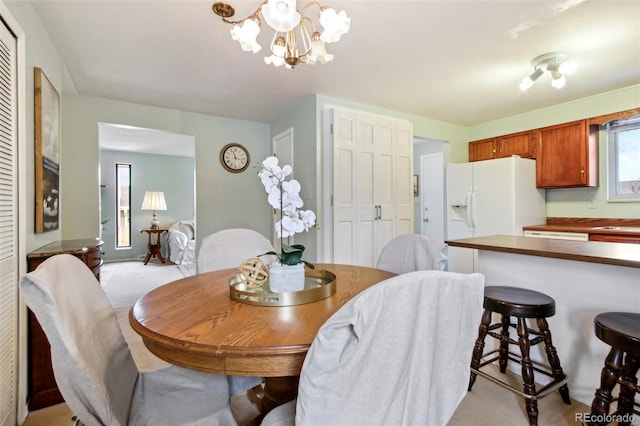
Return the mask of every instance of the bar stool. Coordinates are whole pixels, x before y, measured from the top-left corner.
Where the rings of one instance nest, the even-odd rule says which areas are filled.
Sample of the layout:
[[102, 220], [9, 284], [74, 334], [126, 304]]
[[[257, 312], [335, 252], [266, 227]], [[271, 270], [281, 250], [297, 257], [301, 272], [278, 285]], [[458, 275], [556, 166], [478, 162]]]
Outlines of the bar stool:
[[[555, 300], [544, 293], [521, 288], [502, 286], [486, 286], [484, 293], [484, 309], [478, 335], [472, 355], [470, 380], [468, 388], [470, 392], [478, 374], [524, 397], [530, 426], [537, 425], [538, 410], [537, 400], [558, 389], [564, 403], [570, 404], [569, 390], [566, 384], [568, 379], [561, 367], [557, 352], [552, 343], [552, 339], [546, 318], [555, 315]], [[480, 369], [498, 360], [500, 373], [505, 373], [510, 360], [521, 365], [523, 391]], [[529, 348], [543, 342], [550, 366], [531, 360]], [[484, 353], [485, 338], [489, 335], [499, 341], [499, 348]], [[551, 378], [550, 382], [537, 388], [534, 379], [534, 371]], [[526, 319], [536, 319], [537, 329], [529, 329]], [[519, 345], [520, 355], [509, 351], [509, 344]], [[492, 313], [501, 314], [500, 322], [491, 324]], [[510, 327], [517, 330], [518, 340], [512, 339], [509, 335]], [[511, 317], [516, 317], [517, 323], [511, 323]]]
[[617, 400], [612, 397], [612, 391], [615, 385], [619, 384], [618, 404], [616, 412], [614, 413], [619, 425], [629, 425], [634, 413], [640, 415], [640, 411], [634, 409], [638, 404], [634, 403], [635, 394], [640, 392], [637, 375], [640, 365], [640, 314], [636, 313], [614, 312], [605, 312], [596, 316], [594, 320], [595, 334], [602, 341], [610, 345], [611, 349], [604, 362], [604, 366], [601, 372], [601, 381], [600, 388], [596, 390], [595, 395], [591, 408], [591, 424], [603, 425], [608, 423], [613, 417], [608, 416], [611, 401]]

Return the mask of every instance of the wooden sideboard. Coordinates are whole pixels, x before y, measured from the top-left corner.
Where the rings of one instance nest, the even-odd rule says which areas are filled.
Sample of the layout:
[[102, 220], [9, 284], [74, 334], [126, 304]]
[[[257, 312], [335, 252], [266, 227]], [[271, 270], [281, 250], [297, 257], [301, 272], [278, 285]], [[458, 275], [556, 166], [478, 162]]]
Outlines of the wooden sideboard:
[[[58, 389], [53, 373], [51, 362], [50, 345], [41, 327], [33, 313], [29, 310], [28, 335], [28, 367], [29, 389], [29, 410], [35, 410], [63, 402], [63, 398]], [[27, 257], [27, 267], [29, 272], [34, 270], [48, 258], [58, 254], [71, 254], [81, 259], [92, 271], [98, 280], [100, 279], [100, 270], [102, 263], [101, 247], [104, 243], [98, 239], [80, 239], [60, 241], [49, 244], [29, 253]]]

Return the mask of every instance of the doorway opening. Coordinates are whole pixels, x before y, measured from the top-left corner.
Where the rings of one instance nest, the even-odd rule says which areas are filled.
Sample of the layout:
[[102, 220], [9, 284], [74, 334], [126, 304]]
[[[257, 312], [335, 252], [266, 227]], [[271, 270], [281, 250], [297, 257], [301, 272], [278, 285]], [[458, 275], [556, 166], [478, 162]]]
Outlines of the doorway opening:
[[414, 233], [421, 234], [433, 239], [444, 241], [446, 237], [445, 206], [446, 166], [450, 158], [450, 146], [448, 142], [425, 137], [414, 137], [414, 174], [417, 174], [418, 188], [418, 193], [414, 198]]
[[[173, 133], [155, 129], [108, 123], [98, 123], [100, 178], [100, 216], [103, 245], [103, 257], [106, 261], [129, 260], [142, 260], [146, 255], [148, 242], [146, 236], [138, 231], [149, 227], [150, 213], [141, 209], [146, 191], [163, 192], [166, 200], [167, 209], [157, 213], [161, 228], [166, 229], [184, 220], [195, 221], [195, 136]], [[163, 257], [169, 257], [168, 233], [164, 233], [162, 245]], [[198, 228], [194, 227], [194, 234]]]

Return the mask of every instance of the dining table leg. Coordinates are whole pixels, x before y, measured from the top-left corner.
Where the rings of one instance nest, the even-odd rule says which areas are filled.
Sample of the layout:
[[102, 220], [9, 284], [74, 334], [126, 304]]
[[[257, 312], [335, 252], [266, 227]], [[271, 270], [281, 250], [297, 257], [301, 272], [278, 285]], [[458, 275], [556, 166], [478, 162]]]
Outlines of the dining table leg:
[[262, 415], [266, 415], [270, 411], [276, 407], [296, 398], [298, 389], [299, 376], [288, 376], [284, 377], [266, 377], [264, 385], [255, 386], [246, 393], [248, 397], [258, 408]]

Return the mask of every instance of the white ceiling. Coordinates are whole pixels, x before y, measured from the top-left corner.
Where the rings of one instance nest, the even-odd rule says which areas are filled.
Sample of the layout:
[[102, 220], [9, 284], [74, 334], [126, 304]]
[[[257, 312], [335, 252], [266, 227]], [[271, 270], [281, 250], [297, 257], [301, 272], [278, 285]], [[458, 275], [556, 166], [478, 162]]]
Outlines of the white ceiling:
[[[445, 1], [325, 0], [321, 3], [345, 10], [351, 18], [351, 30], [337, 43], [327, 46], [336, 59], [327, 65], [301, 65], [292, 70], [267, 66], [263, 60], [271, 35], [264, 23], [260, 41], [264, 50], [256, 54], [242, 51], [229, 34], [230, 27], [210, 11], [213, 0], [124, 1], [110, 0], [30, 0], [68, 69], [62, 91], [135, 103], [269, 123], [314, 92], [415, 115], [465, 125], [471, 125], [640, 83], [640, 0], [490, 1], [475, 0]], [[567, 51], [579, 66], [563, 90], [552, 89], [548, 75], [542, 76], [526, 94], [517, 90], [520, 79], [532, 72], [530, 62], [535, 56], [552, 51]], [[233, 4], [241, 16], [259, 2], [242, 0]]]
[[143, 153], [174, 156], [195, 157], [195, 138], [191, 135], [177, 134], [160, 130], [136, 127], [110, 123], [99, 123], [99, 141], [100, 149], [107, 150], [125, 151]]

